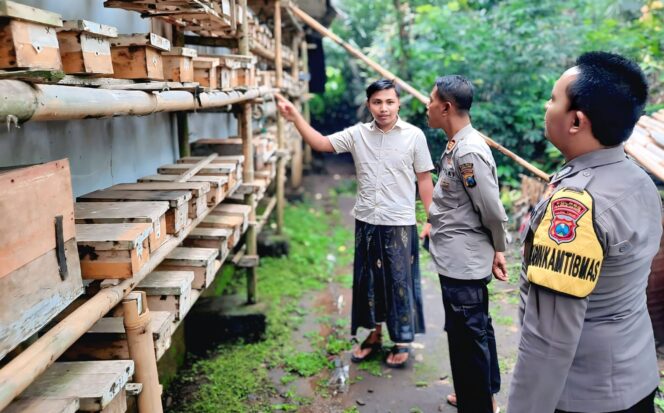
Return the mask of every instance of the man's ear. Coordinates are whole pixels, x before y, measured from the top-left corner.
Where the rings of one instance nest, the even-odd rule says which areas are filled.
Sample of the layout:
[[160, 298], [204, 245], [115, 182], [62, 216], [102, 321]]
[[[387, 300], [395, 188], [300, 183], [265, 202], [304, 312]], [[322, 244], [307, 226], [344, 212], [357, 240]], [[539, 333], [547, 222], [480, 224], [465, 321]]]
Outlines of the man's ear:
[[574, 118], [572, 126], [570, 130], [570, 134], [578, 133], [581, 130], [590, 128], [590, 121], [588, 117], [584, 113], [580, 111], [574, 111]]

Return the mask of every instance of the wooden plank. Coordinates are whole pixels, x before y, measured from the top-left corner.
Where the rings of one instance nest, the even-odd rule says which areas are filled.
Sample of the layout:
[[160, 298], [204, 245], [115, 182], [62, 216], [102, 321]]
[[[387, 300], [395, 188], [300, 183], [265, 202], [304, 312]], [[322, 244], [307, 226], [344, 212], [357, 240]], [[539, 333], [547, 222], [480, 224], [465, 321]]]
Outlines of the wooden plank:
[[[80, 360], [84, 359], [103, 360], [121, 360], [130, 358], [120, 305], [111, 317], [105, 317], [101, 319], [84, 335], [61, 356], [65, 360]], [[170, 346], [175, 319], [175, 314], [165, 311], [150, 311], [151, 325], [156, 355], [159, 359]]]
[[131, 201], [168, 201], [171, 207], [181, 206], [190, 200], [192, 196], [191, 192], [187, 191], [154, 191], [100, 190], [77, 197], [78, 202]]
[[140, 190], [144, 191], [149, 190], [169, 191], [176, 190], [182, 190], [191, 191], [193, 197], [205, 197], [210, 190], [210, 182], [155, 182], [151, 183], [145, 182], [133, 183], [117, 184], [107, 189], [110, 190]]
[[68, 272], [68, 276], [63, 280], [60, 274], [56, 250], [52, 249], [24, 266], [0, 278], [0, 289], [3, 297], [0, 301], [0, 359], [19, 344], [36, 333], [84, 292], [76, 240], [73, 238], [65, 243], [65, 253]]
[[105, 408], [98, 413], [125, 413], [127, 410], [127, 395], [125, 389], [123, 388]]
[[8, 0], [0, 0], [0, 16], [18, 19], [42, 24], [53, 27], [61, 27], [63, 24], [61, 16], [56, 13]]
[[164, 51], [169, 51], [171, 47], [169, 40], [154, 33], [138, 33], [134, 34], [122, 34], [112, 41], [110, 45], [120, 47], [143, 46], [149, 46], [149, 47]]
[[83, 278], [87, 279], [130, 278], [137, 274], [140, 270], [150, 259], [149, 246], [149, 236], [154, 227], [148, 223], [119, 223], [117, 224], [77, 224], [76, 227], [79, 238], [78, 247]]
[[[218, 204], [223, 201], [226, 195], [227, 185], [229, 177], [225, 176], [214, 175], [208, 176], [199, 176], [192, 176], [187, 182], [207, 182], [211, 185], [211, 189], [208, 195], [208, 205], [213, 206]], [[137, 181], [142, 182], [172, 182], [180, 175], [163, 175], [152, 175], [141, 178]]]
[[167, 311], [175, 314], [175, 320], [179, 320], [183, 319], [189, 310], [191, 305], [191, 292], [192, 286], [195, 276], [193, 272], [189, 271], [153, 271], [135, 288], [146, 292], [148, 308], [152, 311]]
[[68, 31], [83, 32], [109, 38], [114, 38], [118, 36], [118, 32], [116, 27], [81, 19], [77, 20], [67, 20], [63, 21], [62, 30]]
[[0, 171], [0, 217], [0, 235], [0, 278], [23, 266], [56, 247], [56, 240], [54, 220], [57, 215], [63, 216], [63, 238], [65, 242], [75, 237], [73, 198], [69, 161], [64, 159], [40, 165]]
[[104, 409], [119, 394], [126, 384], [134, 371], [134, 363], [130, 360], [112, 361], [62, 362], [55, 363], [50, 367], [31, 385], [21, 394], [21, 398], [39, 397], [44, 398], [78, 398], [81, 411], [98, 411]]
[[248, 227], [249, 223], [249, 216], [252, 210], [253, 210], [252, 206], [240, 204], [227, 204], [221, 204], [212, 210], [210, 213], [214, 215], [221, 215], [236, 216], [242, 218], [242, 226], [241, 232], [244, 233]]
[[231, 249], [235, 247], [241, 238], [243, 221], [241, 217], [213, 215], [212, 214], [205, 217], [199, 225], [199, 228], [209, 228], [226, 229], [232, 231], [232, 233], [228, 238], [228, 248]]
[[[227, 175], [236, 171], [237, 167], [235, 164], [214, 163], [206, 166], [199, 171], [195, 176], [216, 175]], [[191, 166], [188, 164], [167, 164], [158, 168], [158, 173], [167, 175], [170, 174], [179, 175], [188, 170]]]
[[93, 246], [97, 251], [102, 250], [130, 250], [140, 247], [152, 231], [152, 226], [147, 223], [118, 223], [114, 224], [76, 224], [78, 246]]
[[166, 270], [189, 271], [194, 271], [195, 278], [192, 284], [192, 288], [197, 289], [203, 289], [208, 287], [212, 282], [216, 273], [214, 269], [215, 258], [219, 255], [219, 250], [210, 248], [194, 248], [178, 247], [173, 250], [160, 265], [157, 270], [161, 271]]
[[169, 206], [168, 202], [79, 202], [75, 204], [75, 218], [77, 224], [91, 224], [134, 223], [142, 222], [152, 224], [153, 230], [149, 236], [149, 241], [150, 251], [152, 252], [159, 248], [169, 237], [166, 231], [166, 214], [169, 210]]
[[169, 51], [162, 53], [162, 56], [181, 56], [193, 58], [197, 57], [197, 54], [196, 49], [183, 47], [172, 47]]
[[169, 210], [169, 203], [165, 201], [142, 201], [140, 202], [78, 202], [74, 205], [75, 209], [75, 222], [81, 224], [86, 223], [90, 224], [95, 223], [122, 223], [135, 222], [154, 223]]
[[64, 399], [46, 399], [37, 397], [37, 398], [18, 399], [8, 406], [2, 413], [77, 413], [79, 406], [79, 400], [74, 398]]

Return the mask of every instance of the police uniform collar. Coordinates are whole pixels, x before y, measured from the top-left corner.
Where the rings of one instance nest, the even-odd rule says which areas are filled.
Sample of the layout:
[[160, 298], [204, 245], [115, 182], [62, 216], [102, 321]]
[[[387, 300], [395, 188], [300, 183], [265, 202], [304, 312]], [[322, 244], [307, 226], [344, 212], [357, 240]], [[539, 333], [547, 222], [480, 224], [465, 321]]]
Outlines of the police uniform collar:
[[464, 127], [457, 132], [452, 138], [448, 140], [448, 144], [445, 151], [446, 153], [451, 151], [466, 137], [471, 133], [474, 129], [470, 123]]
[[389, 130], [384, 132], [379, 128], [377, 127], [375, 119], [370, 122], [369, 127], [369, 129], [373, 131], [376, 130], [381, 132], [382, 133], [388, 133], [395, 129], [396, 128], [403, 129], [406, 124], [400, 117], [401, 116], [397, 116], [397, 121], [393, 127]]
[[551, 179], [551, 184], [555, 184], [564, 178], [571, 176], [581, 171], [592, 168], [605, 165], [619, 162], [626, 158], [623, 145], [621, 144], [616, 146], [608, 148], [596, 150], [585, 154], [573, 159], [563, 166]]

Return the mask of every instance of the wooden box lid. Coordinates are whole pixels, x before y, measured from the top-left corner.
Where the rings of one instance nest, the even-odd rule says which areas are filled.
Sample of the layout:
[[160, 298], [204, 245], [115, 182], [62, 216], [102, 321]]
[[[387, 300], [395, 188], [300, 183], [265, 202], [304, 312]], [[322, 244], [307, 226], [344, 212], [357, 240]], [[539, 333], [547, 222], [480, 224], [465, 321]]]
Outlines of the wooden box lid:
[[116, 38], [118, 34], [117, 28], [110, 26], [86, 20], [64, 20], [62, 28], [58, 31], [70, 31], [90, 33], [98, 36], [110, 38]]
[[153, 226], [148, 223], [118, 223], [114, 224], [76, 224], [77, 238], [78, 246], [91, 246], [98, 250], [131, 250], [142, 247], [142, 243], [153, 232]]
[[124, 34], [118, 35], [118, 37], [111, 42], [111, 46], [121, 47], [126, 46], [146, 46], [165, 51], [170, 51], [171, 47], [169, 40], [153, 33], [140, 33], [136, 34]]
[[195, 49], [183, 47], [172, 47], [169, 52], [164, 52], [163, 55], [168, 56], [182, 56], [186, 57], [195, 58], [197, 57], [197, 52]]
[[63, 23], [61, 16], [56, 13], [7, 0], [0, 0], [0, 16], [37, 23], [53, 27], [62, 27]]

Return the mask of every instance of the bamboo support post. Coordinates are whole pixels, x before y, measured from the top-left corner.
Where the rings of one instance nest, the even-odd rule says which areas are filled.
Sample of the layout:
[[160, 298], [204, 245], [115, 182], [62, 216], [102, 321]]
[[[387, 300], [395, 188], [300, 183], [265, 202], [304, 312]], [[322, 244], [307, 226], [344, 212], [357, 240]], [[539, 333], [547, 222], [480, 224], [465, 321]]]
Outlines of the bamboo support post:
[[[252, 118], [252, 107], [250, 103], [246, 103], [241, 106], [239, 127], [243, 145], [244, 164], [243, 167], [243, 182], [253, 182], [255, 166], [254, 161], [253, 131]], [[247, 255], [257, 255], [257, 229], [255, 223], [256, 219], [255, 202], [256, 195], [252, 193], [245, 195], [244, 199], [245, 203], [251, 207], [249, 218], [250, 225], [247, 229], [245, 245], [246, 244]], [[247, 301], [250, 305], [257, 301], [257, 268], [254, 266], [246, 268], [247, 288]], [[250, 55], [250, 39], [249, 26], [247, 16], [245, 12], [241, 23], [240, 54], [245, 55]], [[241, 7], [246, 10], [247, 4], [247, 0], [240, 0]]]
[[[301, 19], [312, 28], [341, 46], [348, 51], [348, 53], [364, 62], [386, 79], [391, 79], [403, 89], [424, 104], [429, 103], [429, 98], [398, 77], [394, 74], [369, 58], [365, 55], [344, 41], [331, 31], [323, 26], [292, 3], [288, 4], [295, 15]], [[547, 181], [551, 178], [548, 174], [531, 164], [488, 137], [482, 135], [488, 145], [515, 161], [515, 162], [543, 180]]]
[[[289, 139], [295, 140], [293, 147], [293, 156], [291, 162], [291, 179], [290, 183], [292, 188], [299, 188], [302, 182], [303, 168], [303, 150], [302, 152], [303, 142], [301, 136], [297, 133], [295, 137], [289, 135]], [[300, 36], [295, 36], [292, 43], [292, 48], [294, 56], [293, 64], [291, 68], [291, 75], [295, 83], [298, 83], [300, 66], [299, 60], [300, 46], [301, 40]], [[301, 103], [301, 97], [299, 100]]]
[[134, 379], [142, 385], [142, 390], [138, 397], [138, 407], [139, 413], [159, 413], [163, 412], [161, 400], [161, 388], [158, 375], [151, 323], [151, 318], [147, 303], [146, 292], [138, 291], [130, 293], [122, 303], [124, 314], [124, 325], [127, 337], [129, 355], [134, 362], [135, 368]]
[[[304, 89], [303, 94], [305, 98], [303, 102], [303, 115], [308, 124], [311, 120], [309, 98], [309, 85], [310, 77], [309, 73], [308, 56], [308, 44], [305, 38], [301, 45], [301, 54], [302, 66], [305, 73], [305, 85]], [[312, 161], [312, 150], [310, 145], [304, 145], [304, 150], [303, 161], [305, 165], [310, 165]]]
[[[276, 88], [281, 91], [283, 83], [282, 36], [281, 0], [275, 0], [274, 5], [274, 25]], [[285, 166], [286, 158], [281, 156], [278, 160], [277, 181], [277, 233], [281, 235], [284, 229], [285, 187]], [[280, 151], [284, 151], [285, 147], [284, 140], [284, 118], [279, 113], [277, 116], [277, 135], [278, 147]]]

